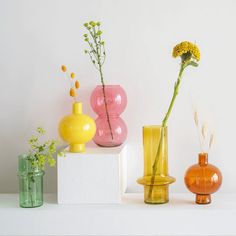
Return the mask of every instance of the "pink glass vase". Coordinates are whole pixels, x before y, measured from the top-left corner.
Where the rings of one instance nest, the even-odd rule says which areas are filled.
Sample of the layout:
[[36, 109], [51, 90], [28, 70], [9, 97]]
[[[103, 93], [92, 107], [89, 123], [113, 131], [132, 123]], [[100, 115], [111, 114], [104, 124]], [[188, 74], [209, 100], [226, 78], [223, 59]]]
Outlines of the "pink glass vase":
[[121, 145], [125, 140], [127, 136], [127, 128], [125, 123], [119, 115], [125, 110], [127, 103], [127, 97], [125, 92], [120, 85], [104, 85], [106, 86], [98, 85], [93, 91], [91, 95], [90, 102], [93, 110], [98, 116], [95, 122], [96, 122], [97, 130], [93, 140], [97, 145], [105, 147], [112, 147]]

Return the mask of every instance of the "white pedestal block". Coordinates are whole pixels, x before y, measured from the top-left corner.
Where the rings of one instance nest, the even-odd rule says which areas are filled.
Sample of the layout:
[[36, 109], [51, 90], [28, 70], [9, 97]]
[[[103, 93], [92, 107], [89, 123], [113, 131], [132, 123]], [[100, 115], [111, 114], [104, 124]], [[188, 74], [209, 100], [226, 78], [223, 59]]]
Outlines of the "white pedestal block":
[[127, 187], [126, 170], [126, 148], [124, 144], [123, 146], [112, 148], [103, 148], [95, 146], [91, 147], [87, 147], [85, 153], [72, 153], [66, 152], [65, 157], [57, 157], [58, 183], [58, 204], [70, 204], [93, 203], [121, 203], [121, 198]]

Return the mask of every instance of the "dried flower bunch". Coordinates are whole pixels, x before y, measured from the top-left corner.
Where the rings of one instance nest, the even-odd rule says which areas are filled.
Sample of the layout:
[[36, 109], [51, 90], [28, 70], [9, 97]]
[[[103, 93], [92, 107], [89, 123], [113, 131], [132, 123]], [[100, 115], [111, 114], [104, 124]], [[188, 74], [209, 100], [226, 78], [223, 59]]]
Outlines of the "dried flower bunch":
[[88, 44], [89, 48], [89, 49], [84, 50], [85, 54], [88, 54], [91, 61], [97, 70], [99, 71], [100, 79], [102, 85], [102, 89], [104, 100], [105, 110], [108, 124], [112, 140], [114, 139], [110, 120], [107, 102], [106, 96], [105, 85], [102, 67], [106, 59], [105, 44], [104, 40], [102, 40], [101, 36], [103, 33], [100, 28], [101, 27], [101, 23], [99, 22], [91, 21], [86, 23], [85, 22], [84, 26], [88, 32], [88, 34], [84, 34], [84, 41]]
[[70, 87], [69, 94], [72, 98], [73, 96], [73, 98], [76, 103], [78, 96], [78, 90], [80, 86], [80, 85], [79, 81], [75, 79], [75, 73], [73, 72], [69, 73], [66, 66], [64, 65], [61, 66], [62, 73], [63, 71], [66, 75], [68, 79], [69, 77], [70, 83]]
[[197, 111], [195, 111], [194, 114], [194, 122], [196, 126], [198, 134], [201, 151], [203, 153], [209, 153], [210, 150], [214, 142], [215, 138], [215, 136], [213, 132], [210, 132], [206, 124], [203, 123], [202, 126], [199, 121], [199, 116]]

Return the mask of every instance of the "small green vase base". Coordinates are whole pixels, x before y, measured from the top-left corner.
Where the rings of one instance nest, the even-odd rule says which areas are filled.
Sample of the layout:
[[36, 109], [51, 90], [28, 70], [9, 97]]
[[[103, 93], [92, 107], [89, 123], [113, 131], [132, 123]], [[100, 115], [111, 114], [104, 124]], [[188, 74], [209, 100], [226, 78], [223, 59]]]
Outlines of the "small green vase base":
[[209, 194], [196, 194], [196, 203], [199, 204], [210, 204], [211, 202], [211, 195]]
[[34, 208], [39, 207], [43, 205], [43, 201], [34, 201], [33, 203], [30, 201], [23, 201], [25, 202], [20, 202], [20, 207], [25, 208]]

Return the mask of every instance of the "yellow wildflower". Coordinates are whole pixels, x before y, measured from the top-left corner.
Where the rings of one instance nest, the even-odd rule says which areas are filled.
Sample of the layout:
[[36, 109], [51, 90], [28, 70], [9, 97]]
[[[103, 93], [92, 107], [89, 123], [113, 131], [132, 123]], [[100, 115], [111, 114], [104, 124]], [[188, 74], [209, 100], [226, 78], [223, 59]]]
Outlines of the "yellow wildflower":
[[188, 53], [192, 54], [190, 56], [190, 60], [191, 58], [192, 57], [198, 61], [200, 60], [200, 51], [196, 45], [190, 42], [186, 41], [185, 41], [183, 42], [182, 42], [174, 47], [172, 54], [173, 57], [175, 58], [180, 56], [180, 57], [184, 56], [184, 54]]

